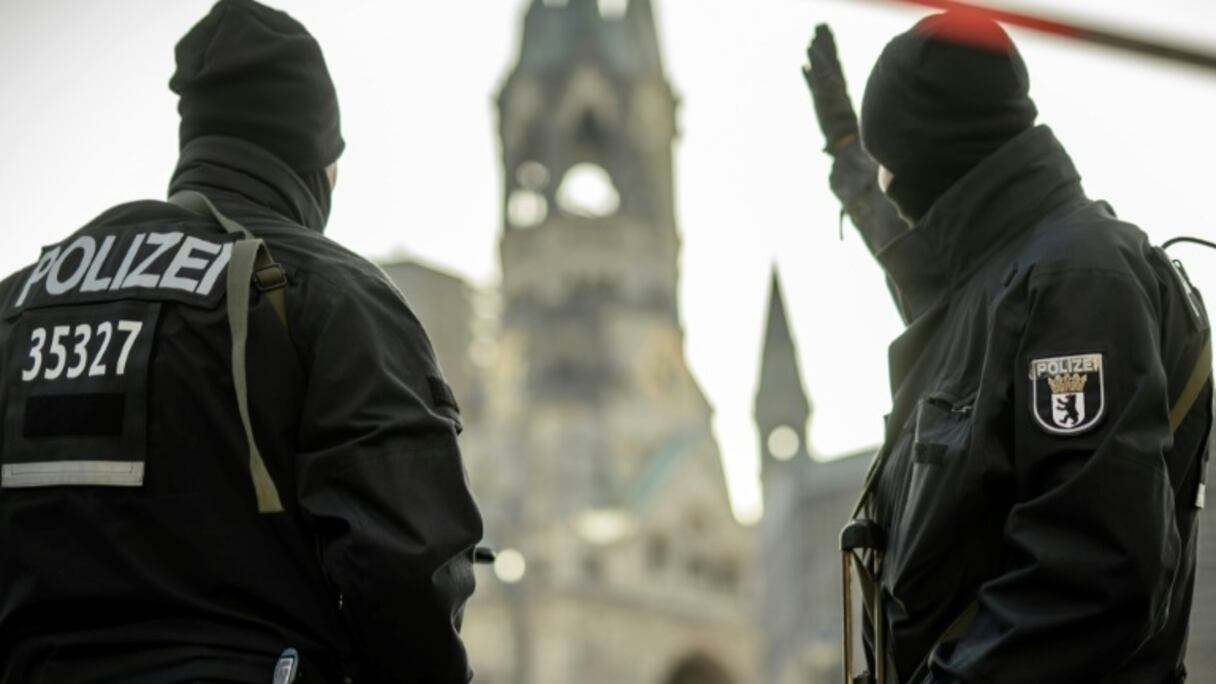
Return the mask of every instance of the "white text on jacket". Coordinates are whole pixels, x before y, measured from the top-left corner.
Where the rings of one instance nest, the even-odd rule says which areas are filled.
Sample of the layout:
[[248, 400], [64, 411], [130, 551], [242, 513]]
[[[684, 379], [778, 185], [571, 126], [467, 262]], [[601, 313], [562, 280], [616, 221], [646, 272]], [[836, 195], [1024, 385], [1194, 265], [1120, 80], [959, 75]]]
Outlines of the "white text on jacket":
[[45, 250], [26, 281], [15, 304], [20, 307], [35, 285], [44, 288], [47, 295], [53, 297], [73, 292], [88, 293], [136, 288], [149, 288], [181, 291], [208, 296], [231, 257], [232, 243], [214, 242], [178, 232], [149, 232], [136, 232], [132, 238], [123, 237], [127, 247], [120, 258], [118, 251], [111, 255], [117, 238], [113, 235], [105, 236], [100, 242], [93, 236], [81, 235], [67, 243]]

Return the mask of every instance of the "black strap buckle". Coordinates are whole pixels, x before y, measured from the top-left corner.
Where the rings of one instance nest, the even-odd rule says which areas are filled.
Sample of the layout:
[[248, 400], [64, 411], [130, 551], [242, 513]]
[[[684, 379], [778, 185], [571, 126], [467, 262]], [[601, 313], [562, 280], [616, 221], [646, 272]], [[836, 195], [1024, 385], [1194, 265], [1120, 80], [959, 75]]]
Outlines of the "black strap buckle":
[[257, 289], [262, 292], [283, 288], [287, 285], [287, 275], [285, 269], [275, 261], [267, 265], [256, 269], [254, 273], [254, 282]]
[[875, 521], [867, 519], [857, 519], [850, 522], [840, 531], [840, 551], [850, 551], [861, 549], [880, 551], [885, 548], [886, 536], [884, 528]]

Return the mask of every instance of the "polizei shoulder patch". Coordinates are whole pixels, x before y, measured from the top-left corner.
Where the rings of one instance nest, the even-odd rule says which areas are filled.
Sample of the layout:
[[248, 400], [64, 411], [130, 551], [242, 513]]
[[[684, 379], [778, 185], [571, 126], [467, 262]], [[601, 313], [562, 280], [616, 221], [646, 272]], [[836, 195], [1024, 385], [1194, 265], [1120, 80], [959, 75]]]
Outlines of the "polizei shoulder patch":
[[1038, 424], [1050, 434], [1066, 436], [1079, 435], [1095, 427], [1105, 414], [1105, 380], [1103, 372], [1103, 355], [1098, 352], [1068, 356], [1034, 359], [1030, 363], [1030, 380], [1032, 384], [1032, 411]]

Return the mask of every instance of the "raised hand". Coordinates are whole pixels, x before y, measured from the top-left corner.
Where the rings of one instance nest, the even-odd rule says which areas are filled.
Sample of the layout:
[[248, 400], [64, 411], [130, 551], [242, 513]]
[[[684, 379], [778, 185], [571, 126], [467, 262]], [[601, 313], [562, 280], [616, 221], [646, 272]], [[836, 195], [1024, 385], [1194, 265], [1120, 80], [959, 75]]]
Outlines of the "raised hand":
[[819, 125], [826, 140], [826, 151], [832, 153], [846, 146], [857, 138], [859, 129], [858, 119], [848, 94], [839, 59], [833, 34], [827, 24], [818, 24], [814, 36], [807, 49], [807, 64], [803, 65], [802, 71], [811, 93]]

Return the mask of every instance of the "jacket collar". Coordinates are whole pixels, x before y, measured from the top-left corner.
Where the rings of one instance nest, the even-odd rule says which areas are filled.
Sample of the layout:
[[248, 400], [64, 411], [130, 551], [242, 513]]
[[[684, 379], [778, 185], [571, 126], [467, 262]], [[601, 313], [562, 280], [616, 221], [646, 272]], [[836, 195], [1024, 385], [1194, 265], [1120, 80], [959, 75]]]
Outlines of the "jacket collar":
[[983, 266], [994, 252], [1062, 208], [1077, 206], [1086, 202], [1079, 175], [1071, 159], [1048, 127], [1040, 125], [1020, 134], [993, 153], [948, 189], [913, 228], [881, 251], [876, 257], [898, 288], [909, 320], [913, 320], [944, 293]]
[[255, 205], [249, 208], [265, 210], [318, 232], [323, 232], [326, 220], [322, 210], [301, 178], [284, 162], [268, 151], [252, 143], [231, 136], [203, 136], [190, 141], [182, 149], [170, 185], [169, 194], [188, 189], [202, 192], [214, 201]]

